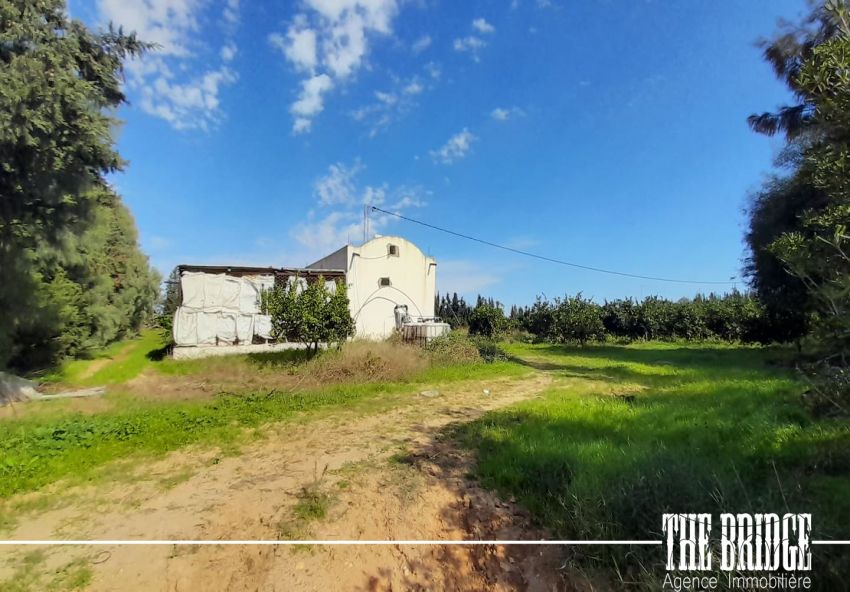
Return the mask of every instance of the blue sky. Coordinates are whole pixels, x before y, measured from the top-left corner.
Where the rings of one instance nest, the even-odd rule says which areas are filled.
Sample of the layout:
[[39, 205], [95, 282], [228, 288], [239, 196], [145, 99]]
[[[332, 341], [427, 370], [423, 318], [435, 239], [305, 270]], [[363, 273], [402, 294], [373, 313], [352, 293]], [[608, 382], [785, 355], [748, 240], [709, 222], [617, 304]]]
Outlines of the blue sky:
[[[750, 133], [745, 117], [790, 100], [753, 45], [757, 37], [771, 34], [777, 17], [793, 18], [803, 10], [803, 0], [692, 1], [543, 0], [457, 1], [443, 0], [306, 0], [299, 2], [250, 2], [235, 0], [71, 0], [71, 15], [98, 26], [111, 21], [161, 45], [159, 50], [128, 66], [126, 85], [131, 105], [120, 110], [119, 149], [130, 165], [112, 180], [135, 215], [144, 249], [164, 274], [178, 263], [300, 266], [362, 236], [363, 203], [372, 203], [424, 221], [555, 258], [639, 274], [699, 280], [724, 280], [740, 275], [745, 196], [760, 183], [782, 141]], [[596, 299], [655, 294], [676, 298], [717, 287], [660, 283], [575, 270], [494, 250], [404, 222], [374, 216], [373, 231], [406, 236], [438, 259], [439, 290], [489, 294], [506, 303], [530, 303], [537, 294], [556, 296], [580, 291]]]

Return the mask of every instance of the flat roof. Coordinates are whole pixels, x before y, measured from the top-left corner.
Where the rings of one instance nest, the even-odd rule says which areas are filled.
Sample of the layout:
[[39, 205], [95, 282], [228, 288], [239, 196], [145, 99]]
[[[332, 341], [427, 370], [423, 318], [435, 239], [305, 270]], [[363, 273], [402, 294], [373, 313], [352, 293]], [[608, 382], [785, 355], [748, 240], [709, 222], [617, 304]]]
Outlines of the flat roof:
[[316, 277], [321, 275], [327, 277], [345, 277], [345, 270], [324, 269], [290, 268], [260, 267], [235, 265], [231, 266], [225, 265], [196, 265], [182, 264], [177, 266], [178, 273], [189, 272], [198, 272], [216, 274], [224, 274], [238, 277], [249, 275], [264, 275], [285, 276]]

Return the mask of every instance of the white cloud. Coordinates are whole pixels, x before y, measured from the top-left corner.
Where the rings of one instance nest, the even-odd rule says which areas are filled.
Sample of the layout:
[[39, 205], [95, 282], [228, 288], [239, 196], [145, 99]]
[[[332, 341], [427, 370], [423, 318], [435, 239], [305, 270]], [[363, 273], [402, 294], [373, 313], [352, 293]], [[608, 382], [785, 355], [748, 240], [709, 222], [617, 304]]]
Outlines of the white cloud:
[[231, 62], [235, 57], [237, 53], [238, 49], [234, 42], [229, 42], [222, 47], [220, 51], [220, 55], [223, 62]]
[[398, 102], [398, 97], [393, 93], [384, 92], [380, 91], [375, 91], [375, 96], [380, 102], [386, 105], [393, 105]]
[[440, 78], [442, 72], [439, 64], [434, 62], [430, 62], [424, 66], [426, 71], [432, 79], [436, 80]]
[[[98, 0], [97, 7], [100, 21], [113, 23], [128, 32], [135, 32], [141, 40], [158, 44], [157, 49], [138, 59], [126, 63], [127, 83], [131, 95], [135, 93], [140, 97], [137, 103], [144, 112], [165, 120], [176, 129], [209, 129], [221, 119], [220, 94], [224, 87], [235, 82], [238, 76], [228, 65], [237, 54], [237, 47], [232, 38], [234, 25], [238, 20], [239, 0], [226, 0], [222, 16], [229, 25], [225, 41], [217, 53], [211, 53], [201, 40], [200, 14], [207, 4], [202, 0], [145, 0], [130, 2], [122, 0]], [[220, 60], [220, 64], [210, 64], [216, 59]]]
[[330, 165], [327, 175], [320, 178], [314, 185], [314, 194], [321, 205], [350, 204], [356, 200], [356, 186], [354, 182], [357, 175], [362, 171], [363, 167], [358, 161], [350, 166], [339, 163]]
[[424, 86], [416, 80], [413, 80], [407, 85], [403, 89], [403, 93], [407, 95], [417, 95], [422, 93], [424, 89]]
[[517, 107], [513, 107], [509, 108], [496, 108], [492, 110], [490, 114], [491, 118], [500, 121], [506, 121], [511, 118], [518, 117], [525, 115], [524, 111]]
[[231, 25], [236, 25], [239, 20], [239, 14], [240, 0], [226, 0], [226, 4], [223, 16], [226, 22]]
[[[424, 207], [427, 192], [420, 187], [391, 187], [386, 184], [358, 184], [358, 178], [365, 168], [357, 159], [352, 164], [336, 163], [329, 166], [327, 173], [314, 183], [313, 191], [317, 206], [308, 213], [307, 219], [297, 224], [290, 232], [290, 237], [299, 245], [304, 259], [311, 261], [325, 255], [352, 241], [359, 241], [363, 236], [363, 206], [380, 206], [398, 212], [411, 208]], [[391, 216], [374, 211], [370, 216], [370, 228], [372, 232], [381, 232], [397, 219]], [[392, 205], [384, 206], [388, 201]]]
[[269, 34], [269, 42], [283, 52], [285, 56], [297, 69], [302, 71], [313, 72], [318, 64], [316, 31], [308, 27], [306, 17], [300, 14], [289, 28], [285, 37], [278, 33]]
[[489, 35], [495, 32], [495, 28], [483, 18], [478, 18], [472, 21], [472, 27], [476, 34], [469, 35], [465, 37], [460, 37], [453, 40], [453, 47], [455, 51], [460, 52], [469, 53], [476, 62], [480, 60], [479, 53], [488, 44], [480, 35]]
[[295, 117], [293, 129], [295, 133], [308, 132], [312, 124], [313, 117], [322, 111], [324, 107], [323, 94], [330, 90], [333, 85], [331, 78], [326, 74], [319, 74], [302, 82], [302, 89], [296, 102], [292, 104], [290, 111]]
[[[390, 90], [373, 92], [377, 101], [370, 104], [364, 105], [352, 111], [351, 116], [356, 121], [362, 122], [369, 127], [369, 136], [374, 137], [404, 116], [417, 105], [417, 98], [434, 85], [418, 76], [414, 76], [406, 79], [394, 78], [394, 86]], [[430, 72], [426, 66], [425, 73]]]
[[104, 20], [115, 23], [128, 31], [136, 32], [141, 40], [159, 45], [158, 53], [162, 55], [175, 56], [186, 56], [191, 53], [187, 45], [188, 34], [198, 30], [197, 14], [201, 6], [200, 0], [149, 0], [128, 2], [124, 0], [99, 0], [98, 9]]
[[360, 213], [352, 211], [333, 211], [320, 218], [316, 219], [313, 212], [308, 216], [308, 220], [300, 223], [290, 233], [293, 239], [305, 249], [307, 258], [317, 258], [328, 254], [348, 243], [357, 240], [358, 237], [362, 237], [363, 230]]
[[472, 25], [474, 29], [483, 34], [491, 34], [495, 32], [495, 28], [483, 18], [478, 18], [472, 21]]
[[475, 36], [469, 36], [464, 38], [458, 38], [453, 41], [453, 46], [456, 51], [463, 52], [474, 52], [486, 46], [486, 42], [480, 38]]
[[424, 207], [428, 204], [420, 196], [421, 191], [417, 190], [405, 190], [399, 200], [388, 207], [393, 211], [402, 210], [408, 208], [419, 208]]
[[363, 205], [369, 205], [378, 206], [383, 204], [386, 198], [387, 188], [384, 184], [384, 186], [377, 188], [371, 186], [367, 186], [364, 191], [362, 201]]
[[451, 164], [465, 157], [471, 149], [473, 142], [477, 140], [475, 136], [465, 128], [453, 136], [440, 148], [429, 152], [434, 160], [443, 164]]
[[493, 267], [481, 265], [465, 260], [440, 260], [438, 266], [438, 290], [442, 293], [447, 292], [451, 293], [456, 292], [462, 295], [472, 295], [501, 282], [502, 278], [493, 272]]
[[412, 51], [417, 54], [421, 53], [427, 49], [432, 43], [432, 38], [428, 35], [423, 35], [415, 41], [411, 47]]
[[314, 87], [313, 104], [318, 107], [307, 115], [299, 105], [305, 98], [306, 85], [302, 85], [302, 92], [291, 110], [295, 116], [293, 128], [296, 133], [309, 130], [313, 119], [323, 110], [321, 95], [354, 76], [363, 65], [369, 49], [369, 40], [372, 35], [387, 35], [391, 33], [391, 23], [398, 10], [397, 0], [305, 0], [305, 11], [296, 15], [285, 36], [278, 33], [272, 34], [269, 38], [273, 45], [279, 48], [287, 59], [297, 70], [309, 73], [313, 81], [321, 80], [321, 91]]

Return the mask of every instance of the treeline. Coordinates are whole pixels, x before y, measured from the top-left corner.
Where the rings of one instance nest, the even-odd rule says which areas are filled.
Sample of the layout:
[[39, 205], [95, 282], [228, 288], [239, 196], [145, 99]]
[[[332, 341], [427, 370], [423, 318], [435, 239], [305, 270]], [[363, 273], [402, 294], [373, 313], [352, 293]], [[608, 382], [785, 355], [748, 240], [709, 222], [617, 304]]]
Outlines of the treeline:
[[149, 46], [119, 31], [91, 32], [81, 22], [70, 20], [63, 0], [50, 0], [36, 3], [6, 2], [0, 8], [0, 152], [0, 368], [30, 369], [93, 350], [138, 329], [154, 306], [159, 279], [140, 250], [132, 216], [106, 181], [106, 175], [121, 169], [123, 162], [114, 147], [112, 132], [117, 122], [111, 115], [125, 100], [121, 90], [123, 61], [144, 51]]
[[461, 295], [460, 297], [455, 291], [451, 296], [447, 293], [441, 297], [438, 293], [435, 299], [435, 315], [447, 323], [453, 328], [468, 327], [474, 310], [481, 306], [498, 307], [502, 306], [492, 298], [487, 298], [478, 294], [474, 305], [470, 306]]
[[638, 340], [718, 340], [749, 343], [768, 343], [782, 340], [782, 330], [773, 327], [761, 304], [751, 295], [733, 292], [725, 295], [711, 295], [673, 301], [653, 296], [642, 300], [624, 299], [596, 303], [580, 294], [551, 300], [540, 298], [530, 307], [514, 306], [506, 317], [502, 308], [485, 300], [470, 312], [468, 325], [470, 333], [490, 337], [499, 337], [510, 331], [524, 331], [536, 340], [560, 343], [584, 343], [612, 339], [631, 341]]
[[673, 301], [653, 296], [642, 300], [624, 299], [609, 301], [599, 304], [585, 298], [580, 294], [550, 301], [539, 299], [530, 307], [517, 309], [513, 319], [514, 325], [527, 331], [540, 339], [558, 342], [603, 340], [610, 337], [627, 340], [715, 340], [768, 343], [777, 340], [763, 313], [763, 308], [754, 297], [737, 292], [724, 295], [711, 295]]

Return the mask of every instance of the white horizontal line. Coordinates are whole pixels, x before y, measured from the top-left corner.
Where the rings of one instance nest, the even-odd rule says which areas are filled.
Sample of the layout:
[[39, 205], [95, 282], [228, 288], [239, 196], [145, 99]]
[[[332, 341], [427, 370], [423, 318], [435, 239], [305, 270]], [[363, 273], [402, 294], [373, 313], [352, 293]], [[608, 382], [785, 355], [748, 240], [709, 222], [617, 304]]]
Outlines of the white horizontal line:
[[87, 545], [91, 546], [126, 545], [249, 545], [276, 546], [313, 545], [338, 546], [348, 545], [361, 546], [395, 545], [434, 546], [440, 545], [461, 546], [488, 545], [624, 545], [662, 545], [662, 540], [610, 540], [590, 541], [568, 540], [18, 540], [1, 540], [0, 546], [49, 545]]
[[817, 545], [850, 545], [850, 540], [812, 540], [810, 544]]

